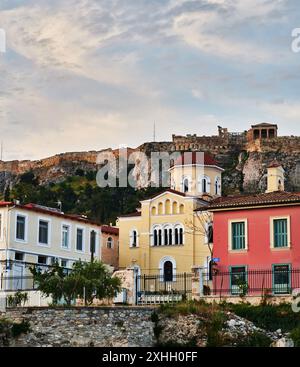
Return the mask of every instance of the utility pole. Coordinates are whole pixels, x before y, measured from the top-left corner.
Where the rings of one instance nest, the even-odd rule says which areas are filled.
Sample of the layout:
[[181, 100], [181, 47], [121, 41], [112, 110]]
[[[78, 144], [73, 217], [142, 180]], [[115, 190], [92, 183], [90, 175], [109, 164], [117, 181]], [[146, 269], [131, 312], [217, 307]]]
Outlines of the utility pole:
[[94, 261], [94, 256], [96, 248], [96, 231], [92, 230], [90, 236], [90, 247], [91, 259], [91, 263], [95, 262]]

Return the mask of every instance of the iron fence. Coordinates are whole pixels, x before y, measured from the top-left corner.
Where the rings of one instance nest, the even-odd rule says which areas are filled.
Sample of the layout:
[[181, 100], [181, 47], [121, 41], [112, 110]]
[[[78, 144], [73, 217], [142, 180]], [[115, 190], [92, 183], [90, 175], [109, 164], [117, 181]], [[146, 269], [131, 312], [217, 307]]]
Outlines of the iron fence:
[[171, 279], [169, 277], [168, 279], [163, 275], [159, 274], [149, 275], [140, 275], [136, 277], [136, 303], [139, 304], [166, 303], [184, 301], [182, 300], [191, 299], [192, 293], [192, 274], [188, 273], [181, 273], [179, 274], [173, 275]]
[[[28, 291], [37, 289], [37, 285], [31, 272], [29, 268], [34, 268], [44, 272], [48, 271], [54, 268], [54, 265], [32, 263], [14, 260], [0, 260], [0, 290], [5, 291], [15, 291], [19, 290]], [[63, 268], [64, 273], [68, 273], [72, 270], [68, 268]]]
[[276, 267], [275, 269], [251, 270], [244, 271], [238, 268], [236, 271], [220, 272], [213, 274], [211, 281], [208, 274], [203, 274], [203, 291], [204, 295], [225, 296], [237, 296], [260, 296], [269, 294], [272, 295], [290, 295], [294, 289], [300, 289], [300, 269], [290, 269], [285, 265]]

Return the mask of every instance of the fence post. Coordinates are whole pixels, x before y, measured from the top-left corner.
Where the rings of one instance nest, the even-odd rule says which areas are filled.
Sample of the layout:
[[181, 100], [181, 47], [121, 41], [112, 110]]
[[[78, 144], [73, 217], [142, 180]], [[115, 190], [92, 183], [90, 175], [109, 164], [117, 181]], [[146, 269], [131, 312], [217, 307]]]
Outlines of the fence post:
[[204, 287], [203, 276], [204, 274], [203, 269], [204, 271], [203, 267], [199, 267], [198, 269], [199, 279], [199, 292], [200, 298], [204, 296]]

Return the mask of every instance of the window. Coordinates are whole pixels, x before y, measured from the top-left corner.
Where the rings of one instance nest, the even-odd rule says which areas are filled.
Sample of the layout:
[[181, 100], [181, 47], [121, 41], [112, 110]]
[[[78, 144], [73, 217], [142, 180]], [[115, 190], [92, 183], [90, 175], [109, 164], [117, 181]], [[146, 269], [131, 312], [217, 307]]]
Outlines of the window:
[[244, 266], [234, 266], [236, 267], [231, 267], [230, 275], [231, 287], [231, 292], [233, 295], [240, 294], [243, 290], [243, 286], [247, 285], [247, 276], [246, 267]]
[[207, 229], [207, 237], [208, 243], [213, 243], [213, 223], [209, 223]]
[[288, 220], [286, 219], [274, 219], [273, 225], [274, 233], [274, 246], [275, 248], [282, 247], [287, 247], [288, 245]]
[[220, 195], [221, 191], [220, 188], [221, 190], [220, 178], [218, 177], [216, 177], [215, 182], [215, 195]]
[[16, 224], [16, 239], [18, 240], [25, 241], [25, 229], [26, 217], [21, 215], [17, 215]]
[[38, 264], [48, 265], [47, 264], [47, 257], [42, 255], [39, 255], [38, 258], [38, 262], [37, 260]]
[[164, 264], [163, 275], [164, 273], [164, 282], [169, 282], [173, 281], [173, 265], [171, 261], [165, 261]]
[[48, 245], [49, 240], [48, 235], [49, 237], [49, 222], [44, 220], [40, 220], [39, 223], [39, 243], [42, 244]]
[[185, 193], [189, 191], [189, 179], [187, 178], [186, 177], [183, 181], [183, 192]]
[[202, 181], [202, 192], [205, 193], [207, 192], [207, 182], [205, 178], [203, 178]]
[[77, 228], [76, 235], [76, 250], [82, 252], [83, 250], [83, 229], [81, 228]]
[[66, 225], [62, 225], [62, 247], [66, 249], [70, 248], [69, 247], [70, 237], [70, 226]]
[[108, 237], [107, 242], [107, 247], [108, 249], [112, 249], [113, 247], [113, 238], [112, 237]]
[[137, 230], [133, 229], [130, 234], [130, 247], [138, 247], [138, 234]]
[[285, 294], [290, 293], [290, 287], [291, 289], [290, 280], [290, 266], [287, 264], [281, 264], [279, 265], [273, 265], [273, 290], [275, 294]]
[[19, 252], [15, 252], [15, 260], [18, 261], [24, 261], [24, 253]]
[[154, 229], [153, 236], [153, 245], [156, 246], [158, 245], [158, 230], [156, 229]]
[[64, 259], [61, 259], [61, 267], [66, 268], [68, 267], [68, 260]]
[[179, 244], [183, 244], [183, 228], [180, 228], [179, 231]]
[[245, 249], [245, 245], [246, 241], [245, 240], [245, 222], [233, 222], [232, 224], [231, 222], [232, 230], [232, 250], [236, 250]]

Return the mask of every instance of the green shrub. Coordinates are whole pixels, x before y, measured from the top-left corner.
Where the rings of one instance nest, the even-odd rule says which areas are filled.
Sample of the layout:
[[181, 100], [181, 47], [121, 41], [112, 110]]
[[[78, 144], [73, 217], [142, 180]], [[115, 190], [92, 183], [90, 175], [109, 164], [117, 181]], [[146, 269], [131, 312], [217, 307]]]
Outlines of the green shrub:
[[12, 332], [12, 336], [15, 337], [16, 337], [22, 334], [26, 333], [30, 331], [30, 325], [28, 321], [26, 320], [24, 320], [20, 323], [14, 323], [11, 330]]
[[235, 342], [235, 346], [240, 347], [268, 347], [271, 345], [272, 341], [268, 336], [260, 332], [252, 332], [251, 334], [247, 335], [244, 337], [239, 337], [236, 343]]
[[291, 338], [294, 342], [295, 347], [300, 347], [300, 327], [293, 329], [290, 334], [290, 335]]
[[211, 317], [206, 323], [207, 345], [207, 347], [220, 347], [225, 345], [229, 342], [225, 336], [225, 339], [221, 332], [225, 325], [226, 317], [224, 313], [219, 311], [217, 311], [211, 315]]
[[253, 322], [257, 326], [267, 330], [274, 331], [280, 328], [284, 332], [288, 332], [300, 326], [300, 315], [293, 312], [290, 304], [281, 304], [277, 305], [271, 304], [267, 304], [255, 306], [248, 304], [241, 303], [237, 304], [226, 304], [222, 306], [227, 310], [229, 310], [237, 315], [246, 319]]

